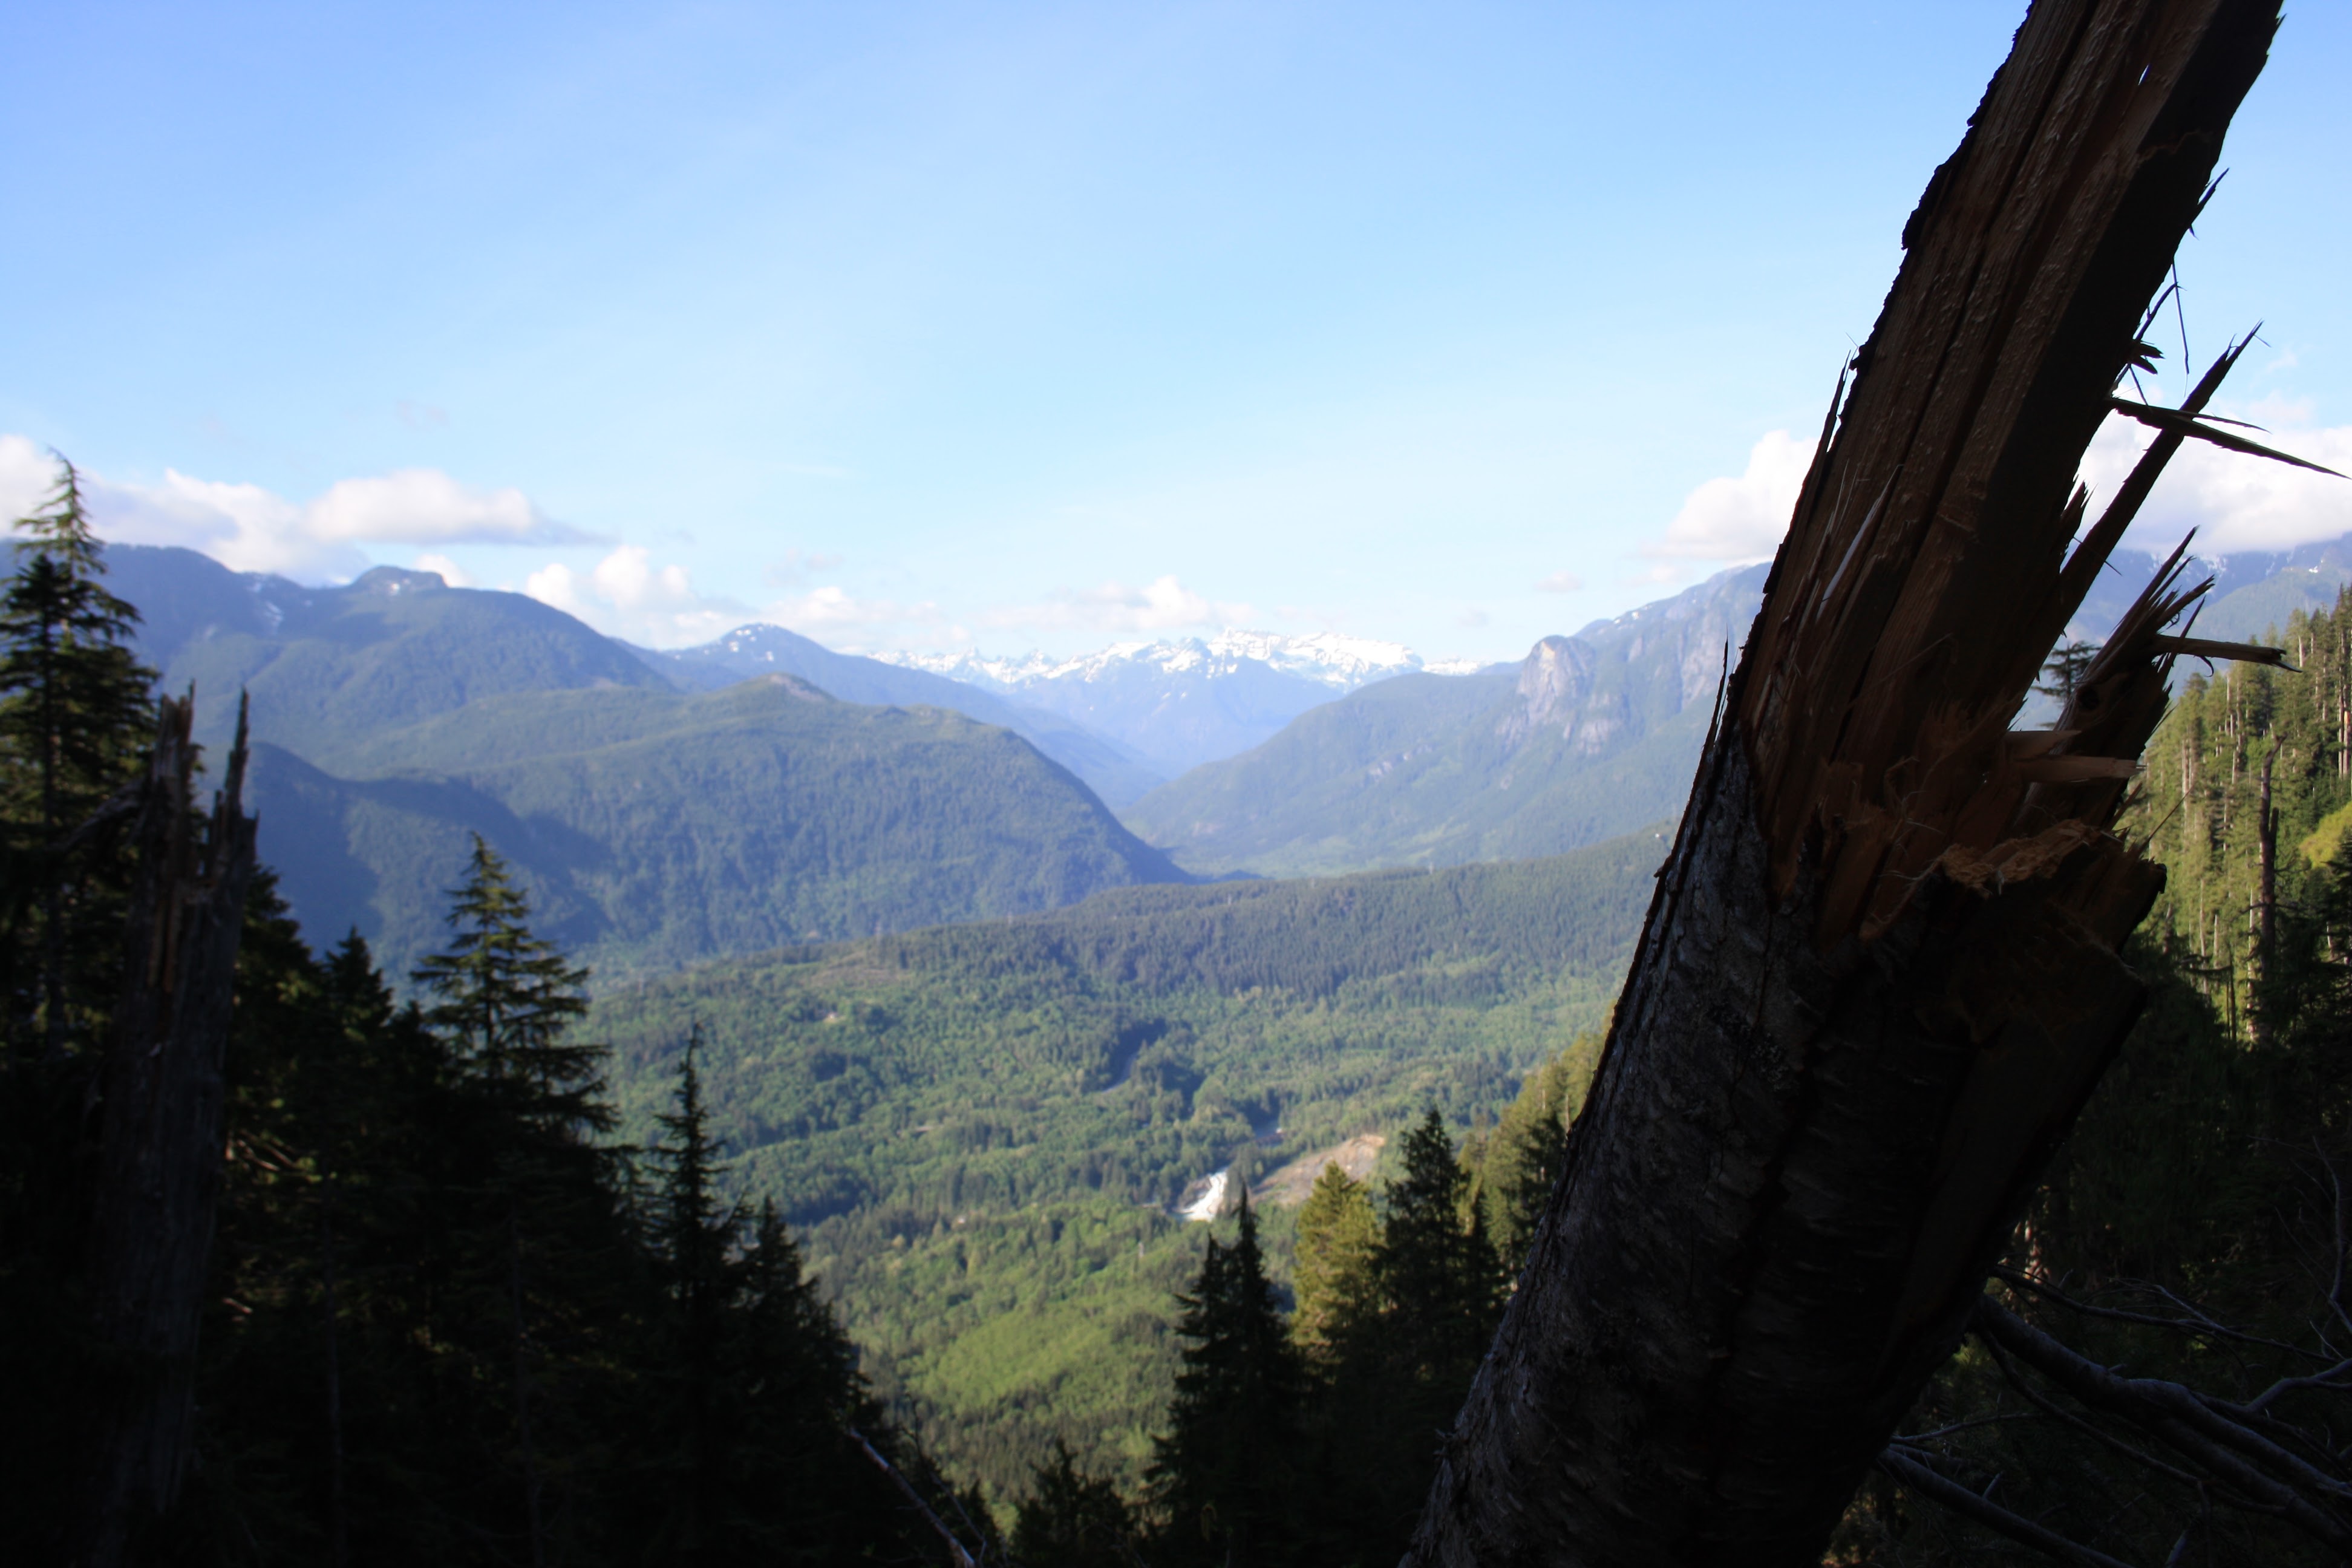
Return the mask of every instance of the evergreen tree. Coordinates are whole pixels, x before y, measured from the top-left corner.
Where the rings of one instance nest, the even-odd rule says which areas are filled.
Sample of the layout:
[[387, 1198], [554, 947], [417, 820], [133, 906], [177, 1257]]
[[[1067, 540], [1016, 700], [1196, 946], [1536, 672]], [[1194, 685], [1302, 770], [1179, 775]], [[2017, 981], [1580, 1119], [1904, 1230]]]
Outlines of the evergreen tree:
[[[1321, 1310], [1327, 1342], [1313, 1362], [1318, 1373], [1310, 1426], [1317, 1478], [1313, 1489], [1317, 1555], [1335, 1561], [1385, 1562], [1402, 1554], [1433, 1473], [1440, 1438], [1454, 1419], [1499, 1317], [1504, 1280], [1466, 1171], [1457, 1159], [1443, 1120], [1433, 1109], [1402, 1140], [1405, 1172], [1385, 1192], [1387, 1214], [1367, 1262], [1339, 1271], [1346, 1283]], [[1330, 1195], [1336, 1216], [1347, 1216], [1358, 1200], [1334, 1187]], [[1342, 1217], [1333, 1230], [1360, 1236], [1360, 1221]]]
[[1032, 1494], [1019, 1503], [1011, 1544], [1013, 1559], [1026, 1568], [1127, 1568], [1139, 1561], [1134, 1544], [1135, 1521], [1131, 1511], [1110, 1480], [1081, 1473], [1066, 1444], [1056, 1436], [1052, 1459], [1034, 1468]]
[[111, 1002], [117, 984], [126, 868], [98, 842], [68, 854], [60, 847], [70, 833], [135, 774], [152, 731], [152, 673], [138, 663], [128, 646], [138, 620], [136, 609], [104, 589], [103, 547], [91, 531], [77, 470], [60, 458], [58, 483], [38, 510], [17, 521], [16, 567], [0, 601], [0, 817], [5, 817], [5, 907], [0, 907], [0, 981], [6, 984], [8, 1015], [0, 1024], [19, 1044], [37, 1037], [54, 1058]]
[[448, 1037], [478, 1073], [523, 1098], [531, 1114], [551, 1128], [607, 1131], [614, 1121], [603, 1099], [602, 1047], [567, 1042], [568, 1026], [586, 1011], [586, 970], [572, 965], [551, 944], [528, 929], [529, 903], [504, 860], [477, 833], [466, 880], [451, 893], [452, 945], [425, 960], [413, 975], [417, 984], [440, 1000], [426, 1012], [426, 1020]]
[[1404, 1174], [1387, 1190], [1388, 1214], [1377, 1263], [1388, 1308], [1388, 1351], [1409, 1385], [1426, 1394], [1423, 1403], [1448, 1423], [1499, 1321], [1503, 1284], [1500, 1265], [1470, 1194], [1470, 1175], [1456, 1160], [1443, 1117], [1433, 1108], [1403, 1141]]
[[585, 1486], [604, 1440], [599, 1405], [616, 1396], [613, 1337], [625, 1321], [616, 1300], [634, 1282], [613, 1261], [629, 1256], [625, 1236], [633, 1225], [615, 1152], [593, 1141], [615, 1124], [602, 1079], [603, 1047], [570, 1042], [568, 1028], [586, 1010], [585, 973], [528, 927], [529, 903], [502, 859], [477, 834], [466, 879], [451, 895], [452, 944], [420, 964], [413, 978], [437, 1000], [424, 1016], [447, 1041], [472, 1089], [495, 1113], [472, 1146], [487, 1160], [478, 1188], [486, 1200], [457, 1237], [457, 1292], [470, 1304], [476, 1374], [506, 1389], [504, 1461], [518, 1511], [508, 1527], [529, 1546], [525, 1557], [537, 1568], [592, 1526]]
[[1516, 1275], [1567, 1161], [1569, 1124], [1580, 1100], [1598, 1053], [1598, 1038], [1587, 1035], [1528, 1075], [1514, 1103], [1507, 1109], [1487, 1147], [1478, 1183], [1496, 1249], [1508, 1274]]
[[1294, 1256], [1295, 1309], [1291, 1322], [1293, 1336], [1310, 1363], [1328, 1363], [1379, 1310], [1375, 1262], [1381, 1237], [1368, 1187], [1331, 1162], [1322, 1170], [1299, 1214]]
[[2100, 650], [2101, 643], [2085, 640], [2064, 640], [2054, 649], [2042, 666], [2043, 679], [2034, 687], [2034, 690], [2055, 700], [2062, 708], [2071, 700], [2084, 674]]
[[688, 1563], [706, 1561], [726, 1529], [720, 1516], [720, 1448], [727, 1422], [727, 1327], [741, 1280], [732, 1254], [743, 1225], [740, 1205], [721, 1203], [716, 1190], [717, 1163], [709, 1138], [695, 1057], [700, 1039], [698, 1026], [681, 1060], [674, 1110], [658, 1117], [667, 1141], [655, 1152], [667, 1164], [652, 1226], [662, 1281], [667, 1295], [662, 1362], [664, 1444], [659, 1445], [670, 1476], [673, 1521], [667, 1557]]
[[1147, 1473], [1164, 1526], [1161, 1544], [1172, 1563], [1229, 1563], [1240, 1568], [1290, 1561], [1296, 1545], [1297, 1498], [1294, 1495], [1303, 1375], [1265, 1270], [1255, 1215], [1244, 1191], [1236, 1239], [1229, 1248], [1211, 1238], [1192, 1293], [1177, 1298], [1183, 1310], [1176, 1331], [1186, 1342], [1165, 1435], [1155, 1439], [1155, 1457]]

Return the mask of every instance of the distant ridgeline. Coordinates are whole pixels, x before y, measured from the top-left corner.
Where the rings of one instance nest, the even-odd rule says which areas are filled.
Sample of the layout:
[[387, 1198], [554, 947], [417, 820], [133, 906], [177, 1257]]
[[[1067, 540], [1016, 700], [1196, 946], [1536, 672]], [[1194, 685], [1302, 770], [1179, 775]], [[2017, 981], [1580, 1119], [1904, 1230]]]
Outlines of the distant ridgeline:
[[1544, 637], [1521, 663], [1452, 678], [1415, 672], [1381, 681], [1306, 713], [1255, 751], [1197, 769], [1127, 807], [1123, 819], [1189, 869], [1201, 873], [1315, 874], [1382, 865], [1444, 865], [1554, 854], [1629, 831], [1682, 805], [1731, 644], [1743, 637], [1759, 603], [1764, 566], [1721, 574], [1696, 588], [1566, 637]]
[[1660, 827], [1547, 860], [1291, 882], [1117, 889], [1060, 911], [723, 963], [603, 997], [585, 1028], [611, 1044], [625, 1128], [649, 1127], [691, 1025], [703, 1027], [702, 1078], [713, 1124], [749, 1193], [775, 1197], [803, 1233], [813, 1265], [838, 1293], [848, 1326], [921, 1415], [924, 1439], [964, 1473], [1016, 1492], [1055, 1434], [1099, 1468], [1134, 1474], [1171, 1374], [1166, 1306], [1198, 1243], [1169, 1208], [1195, 1179], [1226, 1169], [1234, 1184], [1256, 1183], [1286, 1162], [1370, 1131], [1393, 1134], [1433, 1103], [1459, 1123], [1507, 1105], [1525, 1073], [1605, 1019], [1666, 847]]
[[[437, 576], [379, 567], [346, 588], [310, 589], [276, 578], [236, 574], [193, 552], [122, 547], [108, 552], [113, 587], [142, 611], [141, 650], [173, 688], [196, 685], [201, 740], [223, 745], [240, 689], [251, 691], [261, 849], [311, 941], [324, 945], [356, 926], [395, 978], [438, 941], [445, 896], [479, 831], [523, 873], [550, 936], [597, 969], [603, 983], [730, 952], [1053, 908], [1111, 887], [1185, 878], [1119, 825], [1085, 784], [1015, 733], [945, 707], [870, 707], [839, 701], [794, 676], [775, 672], [719, 690], [684, 691], [642, 658], [565, 615], [520, 595], [447, 589]], [[960, 693], [955, 682], [866, 660], [842, 660], [839, 674]]]

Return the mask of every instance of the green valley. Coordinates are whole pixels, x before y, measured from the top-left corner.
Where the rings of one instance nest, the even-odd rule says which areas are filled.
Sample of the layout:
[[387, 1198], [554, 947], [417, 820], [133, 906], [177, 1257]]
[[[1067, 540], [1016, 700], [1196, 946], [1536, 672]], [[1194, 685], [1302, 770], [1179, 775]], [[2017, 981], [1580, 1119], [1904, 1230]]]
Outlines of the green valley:
[[641, 1134], [661, 1105], [690, 1030], [699, 1026], [705, 1093], [744, 1191], [780, 1201], [877, 1368], [944, 1460], [1011, 1492], [1057, 1434], [1098, 1466], [1135, 1475], [1171, 1369], [1167, 1308], [1206, 1231], [1168, 1212], [1188, 1184], [1220, 1168], [1252, 1182], [1289, 1158], [1370, 1131], [1393, 1131], [1433, 1104], [1460, 1123], [1507, 1105], [1526, 1073], [1603, 1021], [1651, 894], [1663, 840], [1645, 831], [1548, 860], [1284, 882], [1120, 889], [1065, 910], [732, 961], [604, 995], [586, 1028], [612, 1044], [624, 1126]]

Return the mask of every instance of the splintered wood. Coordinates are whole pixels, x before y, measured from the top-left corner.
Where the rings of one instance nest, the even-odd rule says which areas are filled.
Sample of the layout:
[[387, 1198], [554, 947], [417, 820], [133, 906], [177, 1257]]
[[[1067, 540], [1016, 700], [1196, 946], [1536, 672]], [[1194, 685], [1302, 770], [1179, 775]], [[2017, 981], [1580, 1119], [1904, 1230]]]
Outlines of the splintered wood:
[[[2118, 953], [2161, 885], [2162, 871], [2111, 831], [2179, 657], [2280, 659], [2277, 652], [2193, 638], [2178, 623], [2209, 584], [2184, 581], [2185, 546], [2158, 573], [2084, 673], [2053, 731], [2009, 729], [2038, 671], [2170, 458], [2188, 438], [2252, 446], [2199, 416], [2245, 345], [2225, 353], [2179, 411], [2118, 402], [2122, 375], [2155, 354], [2139, 334], [2176, 247], [2209, 195], [2225, 129], [2266, 58], [2277, 12], [2250, 0], [2042, 0], [2030, 13], [1958, 152], [1936, 174], [1905, 232], [1906, 261], [1831, 413], [1653, 905], [1593, 1087], [1517, 1294], [1444, 1457], [1411, 1563], [1816, 1564], [1842, 1508], [1930, 1373], [1949, 1356], [2033, 1184], [2137, 1014], [2145, 991]], [[2094, 521], [2076, 472], [2096, 428], [2117, 411], [2154, 427], [2152, 447]]]

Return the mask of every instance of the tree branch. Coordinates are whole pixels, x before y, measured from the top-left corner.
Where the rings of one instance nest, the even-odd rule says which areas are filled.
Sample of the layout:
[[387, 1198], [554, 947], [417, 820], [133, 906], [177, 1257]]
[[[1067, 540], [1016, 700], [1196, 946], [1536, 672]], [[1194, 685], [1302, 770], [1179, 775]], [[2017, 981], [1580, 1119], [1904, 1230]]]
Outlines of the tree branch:
[[2011, 1539], [2057, 1560], [2093, 1568], [2135, 1568], [2131, 1563], [2076, 1542], [1995, 1503], [1941, 1475], [1891, 1446], [1877, 1457], [1877, 1466], [1896, 1481], [1943, 1506]]

